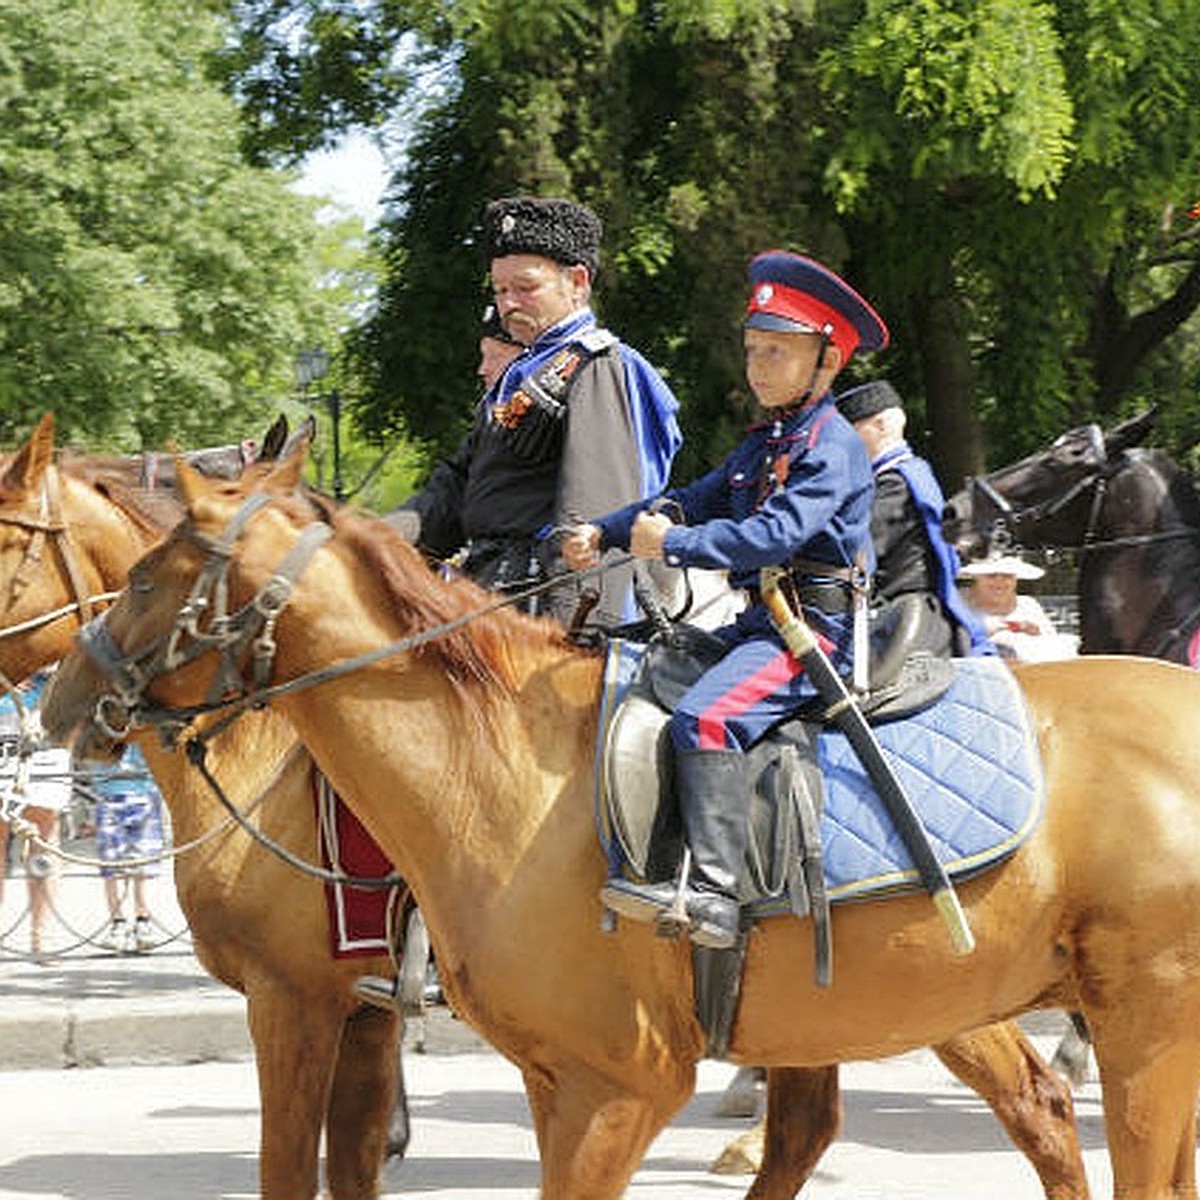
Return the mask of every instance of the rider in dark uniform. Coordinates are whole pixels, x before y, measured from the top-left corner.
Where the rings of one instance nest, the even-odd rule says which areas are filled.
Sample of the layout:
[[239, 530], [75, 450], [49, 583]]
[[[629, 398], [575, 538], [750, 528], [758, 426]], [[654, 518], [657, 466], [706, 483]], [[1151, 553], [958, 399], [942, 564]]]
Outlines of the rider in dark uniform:
[[[678, 403], [662, 379], [643, 357], [598, 324], [589, 302], [599, 259], [601, 223], [591, 210], [567, 200], [520, 197], [492, 202], [483, 221], [497, 311], [504, 332], [524, 348], [480, 401], [472, 429], [453, 458], [437, 463], [425, 488], [402, 506], [394, 521], [409, 538], [440, 559], [457, 554], [462, 570], [488, 588], [520, 588], [562, 572], [555, 533], [566, 525], [660, 493], [682, 439], [676, 417]], [[610, 624], [631, 616], [628, 570], [604, 573], [595, 621]], [[572, 616], [579, 596], [575, 581], [568, 579], [550, 595], [548, 609], [565, 622]]]
[[892, 608], [891, 623], [902, 621], [899, 608], [907, 605], [918, 627], [908, 644], [941, 656], [996, 653], [980, 621], [955, 586], [960, 566], [957, 554], [942, 535], [943, 494], [928, 462], [914, 453], [905, 438], [906, 416], [900, 396], [888, 381], [876, 380], [848, 390], [837, 399], [837, 407], [863, 439], [871, 457], [876, 489], [871, 514], [871, 530], [876, 559], [873, 599]]
[[[750, 265], [751, 296], [744, 331], [748, 382], [767, 415], [717, 469], [666, 496], [680, 523], [635, 504], [576, 530], [563, 547], [569, 566], [590, 566], [599, 550], [628, 547], [636, 557], [665, 560], [669, 565], [727, 569], [732, 585], [747, 589], [751, 602], [735, 623], [717, 631], [730, 648], [679, 701], [670, 724], [683, 826], [693, 860], [685, 899], [692, 940], [705, 947], [726, 948], [736, 943], [739, 927], [737, 888], [745, 854], [750, 798], [744, 752], [770, 729], [812, 700], [817, 690], [800, 662], [784, 645], [758, 592], [760, 568], [787, 567], [792, 591], [835, 667], [845, 672], [851, 666], [853, 592], [862, 566], [870, 563], [871, 472], [865, 445], [837, 410], [829, 387], [842, 367], [856, 351], [882, 349], [889, 335], [881, 319], [851, 287], [827, 268], [798, 254], [776, 251], [757, 256]], [[601, 893], [606, 906], [634, 919], [653, 920], [672, 905], [674, 890], [671, 884], [641, 885], [614, 877]]]

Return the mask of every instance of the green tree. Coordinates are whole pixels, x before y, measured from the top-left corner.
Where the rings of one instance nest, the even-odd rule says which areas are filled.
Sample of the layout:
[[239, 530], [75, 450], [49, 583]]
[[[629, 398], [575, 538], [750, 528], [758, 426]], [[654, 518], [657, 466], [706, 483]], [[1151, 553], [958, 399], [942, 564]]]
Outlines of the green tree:
[[315, 202], [291, 194], [285, 174], [249, 168], [239, 154], [237, 109], [206, 72], [208, 57], [221, 43], [223, 27], [212, 6], [162, 0], [0, 0], [0, 437], [10, 441], [44, 410], [54, 410], [65, 435], [120, 449], [195, 444], [254, 433], [293, 389], [292, 361], [300, 346], [328, 339], [338, 320], [337, 303], [319, 287]]
[[[1198, 299], [1194, 206], [1200, 138], [1200, 13], [1183, 0], [782, 0], [458, 0], [452, 5], [393, 1], [352, 6], [394, 50], [405, 37], [409, 63], [441, 62], [442, 74], [396, 181], [393, 217], [382, 231], [387, 272], [378, 310], [358, 344], [374, 367], [366, 420], [381, 429], [401, 423], [445, 446], [462, 420], [461, 386], [474, 351], [470, 324], [484, 267], [476, 245], [478, 215], [487, 196], [520, 190], [566, 193], [591, 202], [607, 221], [606, 258], [598, 295], [604, 319], [663, 367], [685, 404], [686, 473], [708, 462], [733, 438], [742, 391], [738, 331], [746, 256], [769, 245], [805, 250], [843, 270], [878, 305], [894, 331], [894, 349], [871, 367], [893, 376], [915, 408], [912, 428], [947, 481], [1040, 444], [1066, 424], [1154, 399], [1165, 407], [1169, 429], [1186, 424], [1199, 372], [1189, 330]], [[253, 6], [278, 24], [297, 5], [263, 0]]]

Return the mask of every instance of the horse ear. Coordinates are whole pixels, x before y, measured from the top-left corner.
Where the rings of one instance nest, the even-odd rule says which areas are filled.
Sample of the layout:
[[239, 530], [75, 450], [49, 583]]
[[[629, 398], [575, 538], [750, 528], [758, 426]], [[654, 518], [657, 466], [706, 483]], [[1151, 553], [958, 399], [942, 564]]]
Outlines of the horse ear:
[[289, 436], [278, 453], [275, 457], [282, 458], [292, 453], [302, 441], [309, 447], [316, 439], [317, 427], [315, 419], [310, 413], [294, 433]]
[[1139, 414], [1104, 432], [1104, 440], [1106, 455], [1111, 458], [1131, 447], [1141, 445], [1157, 425], [1158, 411], [1156, 406], [1152, 406]]
[[307, 462], [310, 443], [303, 426], [288, 442], [280, 456], [262, 481], [262, 486], [267, 489], [288, 492], [294, 491], [301, 485], [303, 469]]
[[0, 480], [0, 489], [11, 495], [26, 495], [40, 482], [53, 459], [55, 422], [53, 414], [48, 412], [42, 416], [29, 439], [13, 457]]
[[275, 460], [280, 456], [287, 444], [289, 427], [286, 415], [280, 414], [268, 429], [262, 440], [261, 450], [259, 456], [260, 460]]

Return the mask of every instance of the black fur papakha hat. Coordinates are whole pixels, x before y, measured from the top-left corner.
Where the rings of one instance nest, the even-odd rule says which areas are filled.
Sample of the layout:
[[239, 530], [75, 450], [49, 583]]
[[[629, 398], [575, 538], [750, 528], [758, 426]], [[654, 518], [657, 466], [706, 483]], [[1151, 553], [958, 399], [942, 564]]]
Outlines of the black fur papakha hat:
[[904, 408], [901, 398], [893, 386], [887, 380], [876, 380], [851, 388], [836, 398], [836, 405], [843, 416], [852, 423], [865, 419], [889, 408]]
[[599, 218], [589, 208], [566, 199], [527, 197], [503, 198], [489, 203], [485, 212], [484, 225], [488, 260], [515, 254], [539, 255], [566, 265], [583, 264], [588, 270], [593, 280], [597, 272], [603, 228]]

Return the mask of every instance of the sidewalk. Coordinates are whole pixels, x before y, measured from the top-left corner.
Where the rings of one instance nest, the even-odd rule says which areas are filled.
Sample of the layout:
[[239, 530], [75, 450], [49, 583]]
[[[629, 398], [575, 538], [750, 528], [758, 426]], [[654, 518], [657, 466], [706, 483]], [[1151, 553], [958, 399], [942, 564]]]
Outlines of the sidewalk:
[[[50, 939], [51, 956], [39, 962], [29, 952], [30, 933], [25, 879], [19, 870], [6, 880], [0, 912], [0, 1070], [139, 1064], [179, 1064], [252, 1057], [243, 996], [208, 976], [193, 955], [188, 930], [177, 904], [170, 872], [148, 882], [156, 943], [148, 954], [118, 954], [99, 945], [109, 922], [101, 880], [95, 873], [69, 867], [59, 876]], [[409, 1022], [405, 1045], [411, 1050], [428, 1053], [479, 1052], [487, 1047], [472, 1031], [441, 1008]]]

